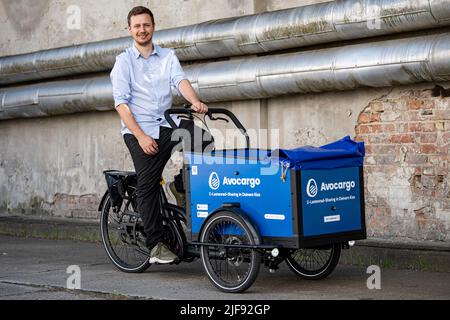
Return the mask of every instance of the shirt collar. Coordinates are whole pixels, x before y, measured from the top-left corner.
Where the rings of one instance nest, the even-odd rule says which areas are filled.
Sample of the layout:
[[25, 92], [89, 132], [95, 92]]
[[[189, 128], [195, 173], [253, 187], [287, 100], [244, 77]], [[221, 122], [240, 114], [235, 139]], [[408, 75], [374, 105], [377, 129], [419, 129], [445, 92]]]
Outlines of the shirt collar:
[[[132, 49], [133, 56], [137, 59], [141, 56], [142, 56], [140, 52], [138, 50], [134, 44], [131, 49]], [[151, 55], [160, 55], [160, 48], [159, 46], [154, 44], [154, 49]]]

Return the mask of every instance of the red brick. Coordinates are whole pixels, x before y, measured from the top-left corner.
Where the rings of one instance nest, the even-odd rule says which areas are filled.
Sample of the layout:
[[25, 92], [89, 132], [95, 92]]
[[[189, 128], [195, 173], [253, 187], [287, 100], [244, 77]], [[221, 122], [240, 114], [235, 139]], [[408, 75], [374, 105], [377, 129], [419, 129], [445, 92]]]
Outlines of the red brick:
[[435, 101], [431, 99], [408, 99], [407, 102], [407, 108], [410, 110], [429, 109], [433, 109], [435, 106]]
[[435, 168], [436, 174], [439, 175], [446, 176], [450, 173], [449, 169], [444, 167], [438, 166], [436, 167]]
[[437, 141], [437, 134], [435, 133], [422, 133], [418, 135], [418, 136], [420, 143], [436, 143]]
[[421, 109], [426, 110], [435, 109], [436, 103], [435, 99], [427, 99], [423, 100], [421, 105]]
[[419, 99], [408, 99], [407, 102], [407, 106], [408, 110], [419, 110], [421, 108], [423, 101]]
[[415, 141], [414, 136], [415, 135], [409, 134], [397, 134], [391, 136], [390, 141], [392, 143], [412, 143]]
[[356, 132], [358, 134], [366, 134], [371, 132], [370, 127], [367, 125], [361, 125], [357, 127]]
[[438, 153], [444, 155], [448, 155], [449, 153], [449, 146], [448, 144], [443, 146], [438, 147]]
[[449, 106], [449, 110], [436, 110], [435, 113], [435, 119], [440, 120], [450, 120], [450, 108]]
[[409, 131], [412, 132], [435, 132], [437, 128], [436, 127], [436, 123], [432, 122], [412, 122], [410, 123], [409, 124]]
[[371, 115], [368, 113], [361, 113], [358, 118], [358, 122], [359, 124], [370, 123], [371, 121]]
[[440, 155], [430, 155], [428, 158], [428, 162], [430, 165], [437, 166], [442, 164], [442, 162], [446, 159]]
[[381, 121], [381, 117], [379, 113], [373, 113], [375, 114], [371, 114], [370, 117], [370, 122], [379, 122]]
[[383, 132], [383, 128], [382, 125], [378, 124], [373, 124], [368, 126], [370, 127], [370, 132], [373, 133], [381, 133]]
[[422, 124], [418, 122], [408, 123], [409, 132], [421, 132], [422, 130]]
[[450, 132], [447, 132], [443, 134], [442, 139], [444, 142], [445, 143], [449, 143], [450, 141]]
[[420, 153], [425, 154], [435, 154], [439, 152], [437, 147], [435, 146], [437, 145], [429, 144], [422, 144], [420, 147]]
[[436, 130], [436, 124], [432, 122], [427, 122], [429, 123], [422, 123], [421, 125], [423, 133], [424, 132], [435, 132]]
[[396, 126], [393, 124], [386, 124], [382, 126], [383, 133], [384, 132], [391, 133], [395, 133], [396, 131]]

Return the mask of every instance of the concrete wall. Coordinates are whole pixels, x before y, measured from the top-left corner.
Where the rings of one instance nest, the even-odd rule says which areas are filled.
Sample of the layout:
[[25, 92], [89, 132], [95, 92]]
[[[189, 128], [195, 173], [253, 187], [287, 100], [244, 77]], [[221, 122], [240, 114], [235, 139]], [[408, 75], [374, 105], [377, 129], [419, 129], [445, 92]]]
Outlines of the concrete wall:
[[[279, 145], [287, 148], [306, 144], [319, 145], [348, 135], [367, 143], [366, 188], [368, 232], [370, 236], [395, 239], [437, 240], [450, 242], [450, 198], [448, 164], [448, 151], [450, 124], [450, 102], [446, 91], [434, 90], [435, 84], [422, 84], [395, 88], [363, 89], [346, 92], [298, 95], [258, 101], [224, 103], [216, 106], [227, 106], [237, 114], [248, 129], [278, 129], [279, 138], [273, 137], [271, 142], [279, 141]], [[0, 121], [0, 210], [12, 213], [47, 214], [78, 218], [82, 217], [97, 218], [96, 208], [105, 186], [101, 171], [109, 169], [133, 170], [132, 163], [120, 135], [118, 115], [113, 111], [33, 119]], [[0, 1], [0, 56], [119, 37], [127, 35], [125, 17], [130, 7], [140, 4], [147, 5], [154, 11], [158, 28], [164, 28], [196, 23], [208, 20], [304, 5], [326, 1], [232, 0], [212, 0], [207, 2], [198, 0], [134, 1], [109, 2], [100, 0], [93, 5], [91, 1], [44, 0], [38, 1]], [[67, 19], [73, 15], [66, 11], [74, 3], [81, 9], [80, 30], [67, 29]], [[170, 162], [164, 176], [169, 180], [180, 166], [180, 158], [176, 156]], [[265, 132], [257, 142], [262, 147], [266, 147], [269, 141]], [[444, 88], [450, 87], [450, 83], [443, 83]], [[15, 12], [24, 12], [20, 18]]]
[[128, 35], [126, 18], [129, 11], [133, 6], [142, 5], [148, 6], [154, 14], [157, 28], [162, 29], [187, 25], [209, 20], [250, 14], [254, 13], [254, 3], [259, 0], [211, 0], [206, 2], [199, 0], [170, 0], [138, 1], [134, 0], [118, 1], [99, 0], [94, 2], [87, 0], [68, 1], [48, 0], [0, 0], [0, 52], [1, 56], [24, 53], [70, 45], [103, 40], [126, 36]]

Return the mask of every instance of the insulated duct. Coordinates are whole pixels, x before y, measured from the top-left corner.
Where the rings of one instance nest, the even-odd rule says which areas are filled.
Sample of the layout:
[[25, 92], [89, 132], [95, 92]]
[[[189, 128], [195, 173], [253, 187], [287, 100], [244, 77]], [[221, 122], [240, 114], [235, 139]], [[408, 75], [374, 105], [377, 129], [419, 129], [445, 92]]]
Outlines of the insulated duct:
[[[203, 102], [213, 102], [266, 98], [289, 94], [354, 89], [360, 87], [382, 87], [423, 82], [450, 81], [450, 32], [438, 35], [355, 45], [343, 47], [228, 61], [209, 63], [184, 69]], [[0, 119], [46, 116], [88, 111], [109, 110], [113, 108], [112, 87], [108, 76], [87, 79], [46, 83], [14, 88], [0, 89]], [[176, 95], [174, 104], [182, 103], [182, 99]]]
[[[189, 26], [163, 30], [155, 33], [154, 42], [162, 46], [174, 48], [180, 60], [186, 61], [253, 54], [346, 40], [370, 37], [450, 25], [450, 5], [448, 0], [338, 0], [335, 1], [247, 16], [211, 21]], [[111, 70], [117, 55], [132, 44], [131, 37], [117, 39], [0, 58], [0, 85], [95, 72]]]

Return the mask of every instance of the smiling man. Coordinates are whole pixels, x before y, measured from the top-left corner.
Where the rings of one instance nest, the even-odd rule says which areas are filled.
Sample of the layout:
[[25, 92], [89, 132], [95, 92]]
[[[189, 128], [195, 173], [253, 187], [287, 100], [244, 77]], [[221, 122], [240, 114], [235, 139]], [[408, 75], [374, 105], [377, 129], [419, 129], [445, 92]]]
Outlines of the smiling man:
[[[171, 88], [175, 87], [192, 105], [192, 109], [200, 114], [208, 112], [208, 107], [200, 101], [190, 83], [187, 79], [173, 50], [159, 47], [152, 42], [155, 26], [154, 18], [152, 12], [146, 7], [139, 6], [132, 9], [128, 15], [128, 30], [134, 41], [133, 46], [118, 56], [111, 74], [115, 107], [120, 116], [122, 127], [121, 132], [132, 157], [138, 178], [137, 193], [138, 211], [142, 217], [147, 238], [147, 245], [150, 251], [150, 263], [171, 263], [177, 258], [162, 241], [163, 231], [162, 218], [160, 214], [160, 205], [158, 200], [160, 179], [164, 168], [177, 142], [171, 140], [172, 130], [164, 117], [164, 113], [172, 104], [172, 95]], [[174, 118], [176, 124], [190, 132], [194, 133], [194, 122]]]

